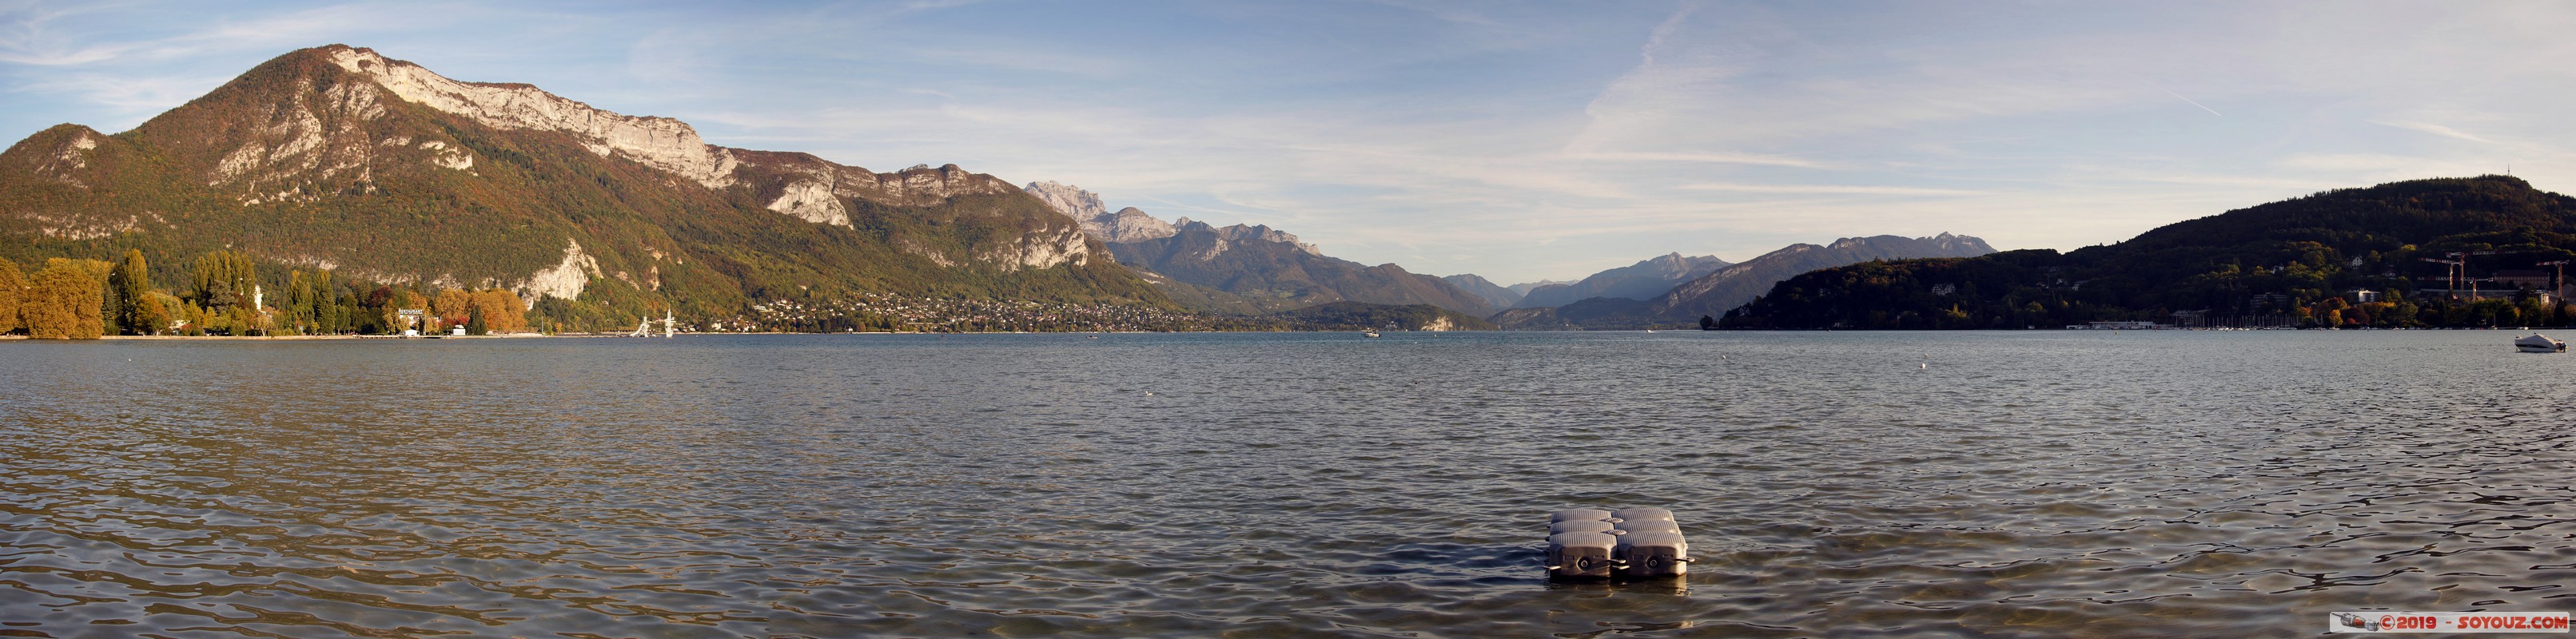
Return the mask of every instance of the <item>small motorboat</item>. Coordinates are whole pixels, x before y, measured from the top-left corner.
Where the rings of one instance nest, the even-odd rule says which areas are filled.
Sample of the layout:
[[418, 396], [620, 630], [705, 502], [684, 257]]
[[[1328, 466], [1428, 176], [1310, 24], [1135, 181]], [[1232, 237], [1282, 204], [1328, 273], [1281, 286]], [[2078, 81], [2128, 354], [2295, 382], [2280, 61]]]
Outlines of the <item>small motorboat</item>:
[[2515, 346], [2522, 352], [2541, 353], [2564, 352], [2568, 349], [2565, 342], [2536, 333], [2515, 340]]
[[1371, 338], [1377, 338], [1381, 337], [1381, 334], [1374, 330], [1364, 331], [1364, 337]]

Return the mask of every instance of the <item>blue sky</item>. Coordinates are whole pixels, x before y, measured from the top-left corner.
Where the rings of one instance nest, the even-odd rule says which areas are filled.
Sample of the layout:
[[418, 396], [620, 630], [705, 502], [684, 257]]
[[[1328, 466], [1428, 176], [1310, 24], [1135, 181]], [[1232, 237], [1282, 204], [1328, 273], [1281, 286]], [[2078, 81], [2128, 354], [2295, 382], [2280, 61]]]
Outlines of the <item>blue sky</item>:
[[616, 112], [682, 118], [717, 145], [799, 151], [878, 170], [951, 162], [1020, 183], [1052, 179], [1097, 191], [1111, 204], [1220, 223], [1267, 223], [1319, 244], [1331, 255], [1434, 274], [1477, 272], [1501, 282], [1573, 277], [1672, 251], [1740, 260], [1783, 245], [1855, 235], [1965, 233], [2005, 248], [2070, 248], [2121, 240], [2158, 225], [2312, 192], [2402, 179], [2512, 172], [2548, 190], [2576, 190], [2576, 3], [1635, 2], [1319, 2], [1156, 2], [548, 3], [0, 3], [0, 136], [16, 138], [64, 121], [120, 132], [293, 48], [333, 43], [370, 47], [464, 81], [524, 82]]

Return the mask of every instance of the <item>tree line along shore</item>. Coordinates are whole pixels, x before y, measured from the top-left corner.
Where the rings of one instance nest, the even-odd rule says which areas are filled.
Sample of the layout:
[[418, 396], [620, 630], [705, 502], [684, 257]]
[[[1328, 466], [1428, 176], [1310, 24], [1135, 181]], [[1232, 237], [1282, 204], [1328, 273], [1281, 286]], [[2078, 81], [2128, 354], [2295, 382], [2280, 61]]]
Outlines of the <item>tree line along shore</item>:
[[[220, 336], [249, 337], [399, 335], [410, 329], [437, 336], [458, 329], [469, 335], [528, 334], [617, 330], [639, 320], [660, 323], [662, 312], [640, 307], [637, 312], [587, 318], [558, 298], [526, 299], [503, 287], [473, 290], [423, 283], [387, 284], [342, 277], [331, 270], [265, 266], [246, 253], [224, 249], [200, 255], [178, 273], [181, 287], [156, 286], [152, 266], [141, 249], [127, 249], [117, 261], [53, 257], [27, 267], [0, 257], [0, 334], [42, 339], [95, 339], [105, 336]], [[1492, 330], [1490, 323], [1435, 307], [1336, 302], [1264, 316], [1240, 316], [1183, 311], [1159, 306], [866, 293], [808, 294], [759, 302], [738, 313], [688, 319], [655, 327], [682, 332], [1066, 332], [1329, 331], [1383, 328], [1402, 330]]]
[[150, 266], [140, 250], [130, 249], [118, 260], [50, 258], [31, 273], [7, 259], [0, 259], [0, 334], [21, 334], [34, 339], [95, 339], [108, 335], [269, 336], [393, 334], [408, 330], [443, 332], [460, 327], [475, 335], [530, 331], [528, 307], [515, 292], [498, 288], [475, 290], [341, 281], [328, 269], [289, 271], [285, 291], [266, 291], [256, 262], [248, 254], [219, 250], [196, 258], [185, 287], [167, 291], [152, 284]]

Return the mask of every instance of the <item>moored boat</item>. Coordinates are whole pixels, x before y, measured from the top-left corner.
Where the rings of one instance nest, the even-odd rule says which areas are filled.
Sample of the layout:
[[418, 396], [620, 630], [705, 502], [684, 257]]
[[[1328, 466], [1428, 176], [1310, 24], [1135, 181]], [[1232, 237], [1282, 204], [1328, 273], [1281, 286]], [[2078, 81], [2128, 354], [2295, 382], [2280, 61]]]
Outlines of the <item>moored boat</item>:
[[2565, 342], [2536, 333], [2515, 340], [2515, 346], [2522, 352], [2544, 353], [2555, 352], [2565, 352], [2567, 347]]

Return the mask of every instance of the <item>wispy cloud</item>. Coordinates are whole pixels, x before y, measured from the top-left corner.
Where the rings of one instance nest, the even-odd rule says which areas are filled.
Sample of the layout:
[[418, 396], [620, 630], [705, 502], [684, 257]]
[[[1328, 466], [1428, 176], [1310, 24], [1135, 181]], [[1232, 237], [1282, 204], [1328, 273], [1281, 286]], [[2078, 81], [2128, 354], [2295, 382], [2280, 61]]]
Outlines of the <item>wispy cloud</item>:
[[1674, 162], [1754, 165], [1811, 168], [1828, 168], [1827, 164], [1813, 160], [1787, 156], [1715, 151], [1698, 151], [1694, 152], [1596, 152], [1572, 154], [1569, 158], [1579, 160], [1615, 162]]
[[1988, 192], [1971, 190], [1890, 186], [1787, 184], [1754, 184], [1695, 183], [1679, 185], [1673, 188], [1685, 190], [1734, 192], [1741, 193], [1832, 194], [1920, 196], [1949, 196], [1982, 195]]
[[2371, 120], [2370, 123], [2426, 133], [2450, 138], [2495, 145], [2496, 141], [2468, 133], [2443, 125], [2423, 122]]

